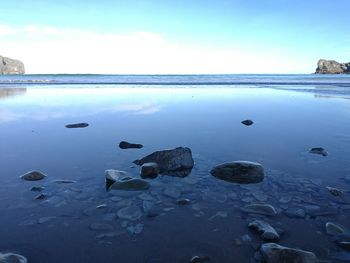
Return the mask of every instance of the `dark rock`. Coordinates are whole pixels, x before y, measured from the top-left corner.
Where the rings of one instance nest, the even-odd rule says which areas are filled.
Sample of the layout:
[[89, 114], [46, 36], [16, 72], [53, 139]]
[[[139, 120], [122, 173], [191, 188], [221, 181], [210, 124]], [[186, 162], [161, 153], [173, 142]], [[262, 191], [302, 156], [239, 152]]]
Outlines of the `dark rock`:
[[145, 190], [149, 188], [150, 184], [146, 181], [141, 179], [129, 177], [126, 172], [122, 171], [109, 169], [105, 171], [105, 177], [106, 189], [107, 191], [112, 190], [127, 190], [134, 191]]
[[247, 205], [241, 208], [241, 211], [248, 213], [259, 214], [269, 216], [273, 216], [277, 215], [277, 211], [276, 210], [272, 205], [266, 204], [249, 204], [251, 205]]
[[124, 149], [139, 149], [143, 148], [143, 145], [141, 144], [130, 143], [126, 141], [121, 141], [119, 144], [119, 148]]
[[187, 205], [191, 204], [191, 200], [190, 200], [186, 198], [182, 199], [175, 200], [177, 201], [175, 202], [179, 205]]
[[257, 183], [261, 182], [264, 178], [264, 170], [261, 164], [253, 162], [245, 161], [234, 161], [236, 162], [225, 163], [214, 167], [210, 172], [213, 176], [218, 178], [229, 182], [246, 184]]
[[190, 263], [201, 263], [208, 262], [212, 261], [210, 259], [210, 257], [206, 256], [195, 256], [190, 259]]
[[76, 181], [74, 180], [60, 179], [59, 180], [55, 180], [52, 182], [60, 184], [65, 184], [76, 183]]
[[31, 188], [31, 191], [38, 192], [40, 192], [44, 190], [46, 188], [42, 187], [37, 187], [35, 186]]
[[315, 73], [318, 74], [349, 74], [350, 72], [350, 63], [340, 63], [336, 61], [332, 60], [326, 60], [322, 59], [318, 61], [317, 68]]
[[36, 200], [42, 200], [46, 198], [47, 196], [47, 194], [43, 193], [42, 193], [38, 195], [33, 199]]
[[251, 126], [254, 122], [253, 121], [248, 119], [249, 120], [245, 120], [241, 122], [243, 124], [247, 126]]
[[47, 176], [43, 173], [39, 171], [30, 171], [20, 176], [20, 178], [21, 178], [28, 181], [35, 181], [40, 180], [46, 177]]
[[327, 156], [328, 154], [328, 153], [324, 148], [320, 147], [314, 147], [316, 148], [311, 148], [309, 151], [309, 153], [322, 155], [323, 156]]
[[315, 254], [311, 252], [298, 249], [281, 246], [275, 243], [266, 243], [261, 245], [260, 252], [262, 253], [264, 260], [265, 258], [266, 263], [317, 263], [319, 262]]
[[327, 222], [325, 226], [326, 228], [326, 233], [330, 235], [338, 235], [344, 233], [345, 231], [343, 227], [337, 224], [331, 222]]
[[153, 162], [158, 164], [160, 173], [163, 173], [169, 175], [184, 177], [188, 175], [191, 171], [194, 165], [194, 161], [192, 157], [192, 153], [190, 149], [186, 147], [180, 147], [170, 150], [157, 151], [139, 160], [135, 160], [133, 163], [140, 165], [147, 163]]
[[159, 173], [159, 168], [157, 163], [152, 162], [150, 163], [144, 163], [141, 167], [141, 174], [140, 174], [142, 178], [149, 178], [153, 179], [157, 177]]
[[26, 263], [28, 262], [26, 258], [23, 256], [18, 254], [12, 253], [0, 253], [0, 262], [3, 263]]
[[10, 58], [0, 56], [0, 75], [5, 74], [24, 74], [25, 72], [24, 64], [21, 61], [12, 59]]
[[346, 250], [350, 250], [350, 232], [344, 232], [346, 233], [342, 233], [336, 236], [334, 240], [337, 245], [342, 248]]
[[261, 238], [265, 241], [276, 241], [280, 239], [280, 237], [276, 230], [269, 224], [266, 222], [259, 220], [254, 220], [254, 221], [248, 224], [248, 227], [254, 231], [258, 232], [259, 233]]
[[89, 124], [87, 123], [77, 123], [73, 124], [68, 124], [64, 126], [67, 128], [84, 128], [89, 126]]
[[337, 260], [346, 262], [350, 262], [350, 254], [349, 252], [345, 252], [341, 251], [343, 252], [337, 252], [332, 255], [332, 258]]

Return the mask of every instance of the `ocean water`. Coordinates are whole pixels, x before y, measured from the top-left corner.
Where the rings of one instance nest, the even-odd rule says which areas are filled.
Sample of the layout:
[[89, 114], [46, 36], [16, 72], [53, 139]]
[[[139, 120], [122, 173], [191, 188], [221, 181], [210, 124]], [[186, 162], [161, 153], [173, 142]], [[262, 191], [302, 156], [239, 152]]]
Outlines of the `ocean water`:
[[[26, 75], [21, 76], [0, 76], [0, 221], [1, 225], [0, 252], [15, 252], [25, 256], [29, 262], [40, 263], [73, 262], [187, 263], [194, 256], [206, 256], [213, 262], [252, 262], [263, 241], [258, 234], [248, 229], [247, 225], [255, 219], [265, 220], [282, 234], [278, 244], [314, 252], [319, 259], [345, 263], [349, 253], [334, 242], [335, 237], [326, 233], [326, 222], [340, 224], [346, 232], [350, 227], [350, 75], [220, 75], [139, 76], [127, 75]], [[106, 190], [104, 172], [107, 168], [127, 171], [132, 177], [139, 178], [140, 168], [131, 162], [157, 150], [170, 149], [181, 146], [190, 147], [196, 164], [190, 174], [184, 178], [162, 175], [150, 181], [149, 190], [137, 191]], [[236, 160], [244, 160], [262, 163], [267, 177], [261, 183], [249, 185], [229, 183], [213, 177], [209, 172], [215, 165]], [[276, 217], [243, 212], [242, 207], [254, 203], [271, 204], [277, 211]], [[33, 182], [21, 180], [19, 176], [31, 170], [39, 170], [48, 175], [45, 179]], [[141, 214], [137, 220], [126, 220], [118, 217], [118, 211], [131, 206]], [[145, 145], [142, 149], [119, 149], [118, 144], [122, 140]], [[324, 147], [328, 153], [327, 157], [307, 152], [311, 147]], [[38, 200], [33, 199], [40, 193], [31, 191], [32, 186], [44, 187], [46, 198]], [[89, 122], [88, 128], [66, 129], [67, 123]], [[328, 185], [344, 192], [341, 196], [334, 196], [327, 189]], [[187, 205], [177, 205], [176, 200], [187, 197], [191, 202]], [[305, 213], [299, 217], [291, 216], [289, 212], [298, 209]], [[243, 126], [241, 120], [253, 119], [253, 126]], [[61, 179], [75, 181], [71, 183], [56, 183]]]

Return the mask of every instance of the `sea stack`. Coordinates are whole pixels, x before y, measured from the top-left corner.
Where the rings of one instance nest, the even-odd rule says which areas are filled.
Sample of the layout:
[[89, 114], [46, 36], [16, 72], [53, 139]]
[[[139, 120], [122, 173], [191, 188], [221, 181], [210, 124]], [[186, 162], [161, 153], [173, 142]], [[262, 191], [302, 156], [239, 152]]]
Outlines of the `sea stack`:
[[317, 68], [315, 74], [350, 74], [350, 62], [346, 63], [340, 63], [336, 61], [332, 60], [327, 60], [321, 59], [318, 61]]
[[11, 74], [24, 74], [25, 72], [24, 64], [21, 61], [5, 57], [4, 57], [0, 55], [0, 75]]

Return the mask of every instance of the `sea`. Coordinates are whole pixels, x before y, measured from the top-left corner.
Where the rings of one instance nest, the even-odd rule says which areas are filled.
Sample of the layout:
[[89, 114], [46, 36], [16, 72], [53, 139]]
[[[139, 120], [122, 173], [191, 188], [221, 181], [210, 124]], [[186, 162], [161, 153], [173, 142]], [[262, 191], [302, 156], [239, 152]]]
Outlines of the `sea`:
[[[31, 263], [184, 263], [193, 262], [240, 263], [276, 262], [263, 253], [262, 248], [273, 243], [292, 249], [288, 256], [290, 260], [298, 260], [299, 250], [308, 251], [323, 262], [350, 262], [350, 124], [350, 75], [306, 75], [2, 75], [0, 79], [0, 253], [15, 253], [23, 256]], [[178, 147], [189, 147], [195, 164], [187, 176], [175, 176], [165, 172], [152, 179], [144, 179], [150, 188], [139, 190], [106, 190], [105, 171], [111, 169], [123, 171], [131, 178], [140, 179], [140, 167], [132, 162], [157, 151], [172, 149]], [[235, 161], [247, 161], [262, 164], [265, 176], [262, 182], [250, 184], [229, 182], [213, 176], [210, 171], [218, 165]], [[278, 240], [266, 240], [260, 232], [247, 226], [256, 219], [268, 224], [280, 235]], [[26, 181], [21, 176], [32, 170], [42, 172], [47, 177], [36, 181]], [[118, 146], [121, 141], [142, 144], [142, 148], [122, 149]], [[67, 128], [66, 124], [87, 123], [84, 128]], [[311, 148], [322, 148], [324, 154], [317, 154]], [[242, 124], [243, 120], [252, 120], [253, 124], [249, 126]], [[311, 261], [279, 261], [284, 262], [315, 262]]]

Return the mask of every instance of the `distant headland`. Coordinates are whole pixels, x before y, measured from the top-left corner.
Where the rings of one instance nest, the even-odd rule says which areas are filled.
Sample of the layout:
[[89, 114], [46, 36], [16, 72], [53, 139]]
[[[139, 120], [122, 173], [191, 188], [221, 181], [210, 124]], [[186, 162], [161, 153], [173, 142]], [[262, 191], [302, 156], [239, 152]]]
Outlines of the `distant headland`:
[[21, 61], [13, 59], [6, 57], [4, 57], [0, 55], [0, 75], [5, 74], [24, 74], [25, 72], [24, 64]]
[[318, 61], [317, 68], [315, 74], [350, 74], [350, 62], [346, 63], [340, 63], [336, 61], [332, 60], [327, 60], [321, 59]]

